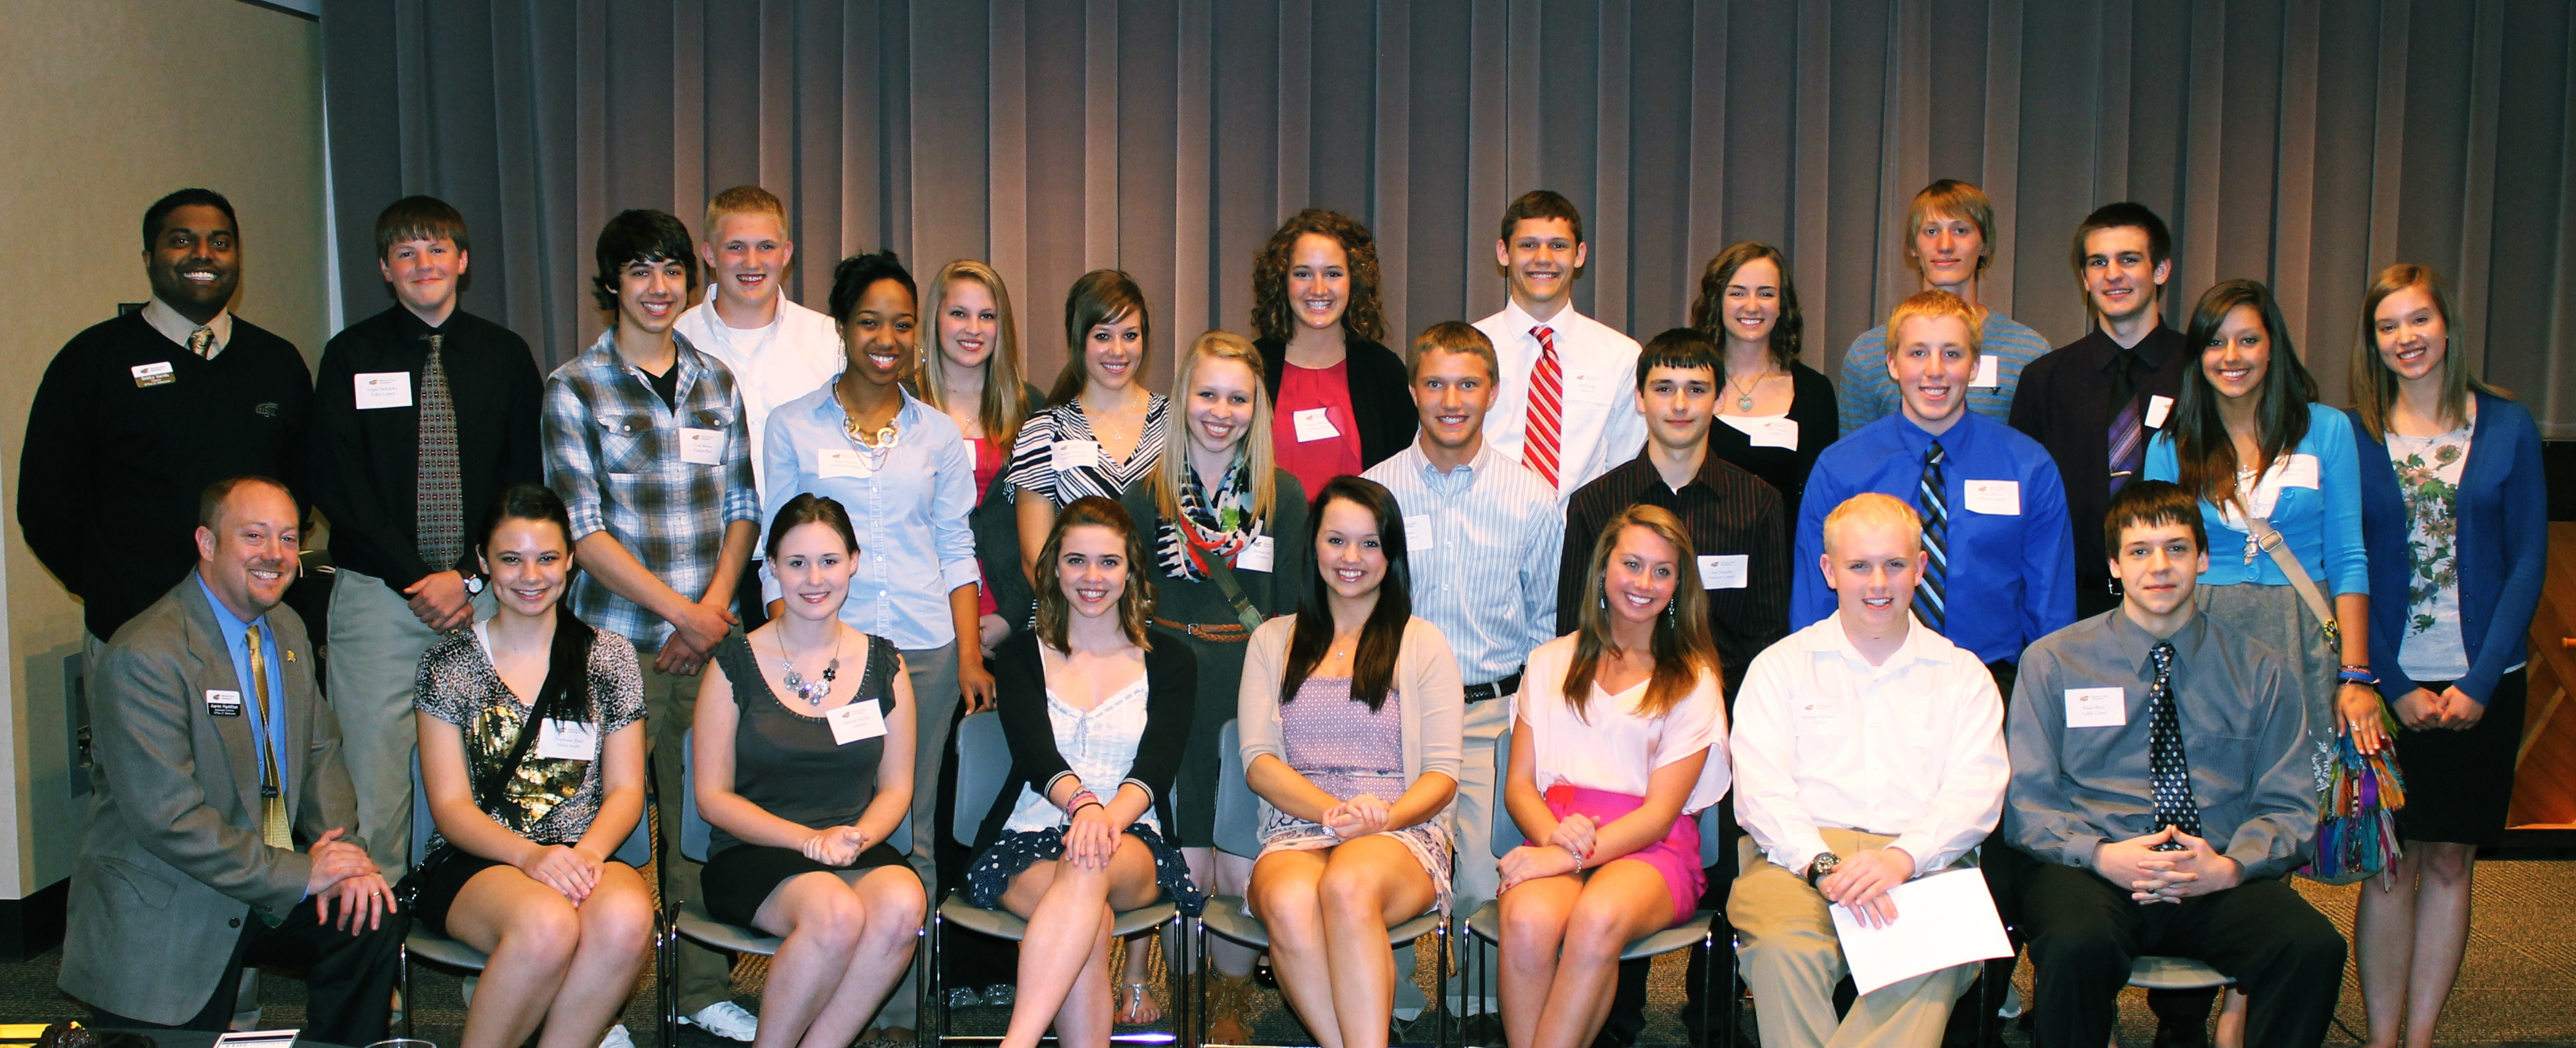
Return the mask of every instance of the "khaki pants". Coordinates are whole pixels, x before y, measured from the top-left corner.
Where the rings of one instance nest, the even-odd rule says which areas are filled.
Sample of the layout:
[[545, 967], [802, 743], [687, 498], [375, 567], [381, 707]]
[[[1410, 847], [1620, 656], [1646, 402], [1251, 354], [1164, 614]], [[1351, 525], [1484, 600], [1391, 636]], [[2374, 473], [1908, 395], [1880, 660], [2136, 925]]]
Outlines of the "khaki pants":
[[[414, 709], [415, 684], [420, 658], [440, 637], [412, 614], [406, 597], [383, 580], [341, 567], [331, 589], [326, 673], [327, 698], [340, 724], [344, 760], [356, 798], [359, 824], [352, 831], [366, 840], [370, 858], [394, 881], [410, 866], [413, 800], [412, 759], [417, 737]], [[495, 603], [488, 592], [473, 599], [477, 619], [491, 614]]]
[[[1888, 985], [1857, 999], [1847, 1016], [1837, 1021], [1833, 1000], [1835, 985], [1849, 972], [1826, 901], [1802, 876], [1766, 860], [1749, 835], [1738, 843], [1742, 872], [1733, 885], [1727, 916], [1743, 941], [1738, 961], [1755, 998], [1761, 1043], [1772, 1048], [1902, 1048], [1939, 1046], [1952, 1004], [1976, 976], [1981, 964], [1959, 965]], [[1888, 844], [1895, 838], [1847, 830], [1823, 829], [1826, 845], [1842, 856]]]
[[[703, 675], [723, 672], [711, 658], [695, 677], [664, 673], [654, 667], [658, 648], [642, 642], [636, 644], [643, 682], [650, 756], [650, 790], [660, 829], [656, 846], [666, 899], [704, 900], [700, 880], [703, 864], [686, 860], [680, 854], [683, 765], [683, 737], [691, 725]], [[725, 957], [684, 937], [677, 947], [674, 973], [664, 973], [676, 986], [680, 1015], [687, 1016], [718, 1002], [731, 1000], [730, 966]]]

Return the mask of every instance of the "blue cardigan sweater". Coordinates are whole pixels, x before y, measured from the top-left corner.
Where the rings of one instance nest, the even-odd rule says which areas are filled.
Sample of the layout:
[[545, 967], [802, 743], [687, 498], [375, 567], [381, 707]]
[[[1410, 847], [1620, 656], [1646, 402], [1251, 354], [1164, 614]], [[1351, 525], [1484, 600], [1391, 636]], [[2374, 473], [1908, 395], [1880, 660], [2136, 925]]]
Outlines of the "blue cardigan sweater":
[[[2529, 411], [2510, 399], [2478, 392], [2471, 448], [2458, 489], [2456, 549], [2462, 636], [2472, 671], [2455, 683], [2463, 693], [2484, 705], [2506, 669], [2527, 660], [2527, 636], [2543, 584], [2548, 531], [2547, 504], [2539, 437]], [[2419, 687], [2399, 667], [2398, 653], [2409, 615], [2408, 509], [2386, 450], [2384, 434], [2366, 432], [2357, 411], [2350, 414], [2354, 432], [2365, 441], [2359, 456], [2365, 532], [2372, 592], [2370, 651], [2383, 695], [2393, 702]]]

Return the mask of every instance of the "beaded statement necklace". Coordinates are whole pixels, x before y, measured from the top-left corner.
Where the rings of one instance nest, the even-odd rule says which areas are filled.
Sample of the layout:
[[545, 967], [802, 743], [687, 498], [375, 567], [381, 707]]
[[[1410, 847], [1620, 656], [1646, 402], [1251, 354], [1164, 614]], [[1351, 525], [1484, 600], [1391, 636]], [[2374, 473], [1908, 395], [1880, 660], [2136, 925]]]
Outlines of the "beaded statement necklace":
[[836, 680], [841, 646], [840, 640], [836, 637], [833, 657], [816, 681], [808, 682], [795, 667], [781, 637], [777, 643], [781, 656], [783, 682], [788, 689], [811, 708], [818, 708], [832, 691]]

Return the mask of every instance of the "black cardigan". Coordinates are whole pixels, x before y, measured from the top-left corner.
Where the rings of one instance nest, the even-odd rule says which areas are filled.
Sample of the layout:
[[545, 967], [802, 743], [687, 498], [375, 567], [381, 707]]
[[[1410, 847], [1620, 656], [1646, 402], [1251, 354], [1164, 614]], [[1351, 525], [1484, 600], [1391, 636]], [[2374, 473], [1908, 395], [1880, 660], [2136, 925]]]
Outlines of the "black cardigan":
[[[996, 678], [997, 710], [1012, 759], [1011, 771], [976, 837], [979, 851], [997, 840], [1017, 803], [1023, 786], [1049, 784], [1070, 770], [1055, 744], [1037, 638], [1033, 630], [1017, 632], [1000, 644], [988, 668]], [[1195, 702], [1197, 670], [1195, 658], [1186, 645], [1167, 643], [1146, 652], [1147, 724], [1127, 777], [1144, 785], [1153, 796], [1153, 810], [1161, 827], [1173, 826], [1170, 792], [1189, 733]]]
[[[1372, 467], [1399, 452], [1416, 438], [1419, 414], [1410, 396], [1407, 370], [1402, 358], [1383, 344], [1350, 335], [1346, 339], [1347, 374], [1352, 407], [1358, 425], [1363, 468]], [[1275, 406], [1285, 370], [1285, 342], [1261, 338], [1255, 344], [1264, 362], [1264, 384]]]
[[[1709, 430], [1710, 453], [1754, 474], [1782, 494], [1786, 519], [1794, 525], [1798, 518], [1805, 485], [1820, 452], [1837, 439], [1839, 423], [1836, 392], [1830, 380], [1804, 363], [1793, 361], [1789, 372], [1793, 381], [1793, 399], [1787, 416], [1799, 426], [1798, 448], [1754, 448], [1748, 435], [1721, 420], [1714, 423]], [[1721, 399], [1736, 396], [1732, 389], [1720, 388]]]
[[[990, 587], [997, 605], [996, 613], [1018, 631], [1028, 622], [1033, 609], [1034, 594], [1020, 567], [1022, 553], [1015, 506], [1004, 493], [1013, 449], [1006, 445], [1000, 448], [1005, 468], [997, 473], [967, 518], [986, 586]], [[1027, 414], [1036, 414], [1043, 400], [1036, 386], [1023, 383]]]

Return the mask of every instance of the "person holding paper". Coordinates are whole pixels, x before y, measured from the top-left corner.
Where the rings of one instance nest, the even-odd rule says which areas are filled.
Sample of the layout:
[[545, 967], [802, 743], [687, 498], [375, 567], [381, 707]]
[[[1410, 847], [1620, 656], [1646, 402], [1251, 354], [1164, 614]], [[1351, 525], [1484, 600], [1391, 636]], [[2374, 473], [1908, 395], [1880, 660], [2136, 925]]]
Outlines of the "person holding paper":
[[1692, 919], [1706, 888], [1696, 813], [1721, 800], [1729, 785], [1719, 657], [1708, 639], [1706, 591], [1689, 584], [1695, 558], [1680, 520], [1660, 507], [1639, 504], [1614, 517], [1591, 548], [1578, 629], [1531, 652], [1517, 708], [1505, 784], [1505, 803], [1527, 842], [1500, 859], [1500, 982], [1506, 1038], [1512, 1048], [1579, 1048], [1593, 1043], [1611, 1009], [1619, 955], [1631, 940]]
[[1402, 450], [1414, 439], [1417, 418], [1406, 396], [1405, 362], [1380, 341], [1386, 336], [1379, 260], [1370, 230], [1354, 218], [1327, 210], [1309, 207], [1292, 217], [1275, 232], [1254, 259], [1252, 316], [1269, 400], [1275, 405], [1271, 432], [1280, 469], [1295, 476], [1307, 491], [1318, 491], [1334, 476], [1358, 474]]
[[1837, 395], [1830, 379], [1800, 360], [1804, 321], [1785, 254], [1772, 245], [1748, 240], [1731, 245], [1709, 260], [1691, 308], [1691, 327], [1723, 350], [1717, 413], [1720, 426], [1712, 430], [1710, 452], [1755, 474], [1780, 492], [1790, 519], [1795, 520], [1816, 456], [1839, 437]]
[[1729, 750], [1737, 778], [1736, 812], [1747, 833], [1727, 916], [1742, 938], [1741, 965], [1755, 996], [1762, 1043], [1781, 1046], [1938, 1045], [1953, 1003], [1979, 972], [1975, 962], [1940, 968], [1863, 993], [1838, 1022], [1833, 988], [1849, 969], [1828, 904], [1844, 907], [1866, 928], [1905, 920], [1887, 892], [1917, 877], [1962, 865], [1998, 823], [2010, 767], [2003, 746], [2001, 697], [1979, 658], [1917, 622], [1909, 607], [1927, 558], [1920, 520], [1910, 506], [1885, 494], [1863, 492], [1826, 516], [1822, 563], [1802, 566], [1822, 574], [1835, 593], [1837, 612], [1763, 651], [1747, 669], [1736, 701]]
[[886, 841], [909, 814], [914, 793], [915, 691], [896, 642], [847, 625], [841, 616], [857, 570], [868, 557], [841, 502], [809, 493], [789, 498], [771, 522], [765, 553], [784, 605], [767, 625], [726, 638], [713, 655], [722, 672], [708, 675], [697, 704], [692, 749], [697, 803], [712, 832], [702, 883], [709, 916], [784, 939], [769, 966], [755, 1045], [761, 1048], [850, 1043], [907, 972], [926, 904], [923, 880]]
[[[1150, 537], [1157, 597], [1151, 634], [1155, 643], [1186, 647], [1196, 658], [1198, 704], [1175, 784], [1182, 798], [1170, 838], [1191, 866], [1193, 879], [1221, 894], [1241, 896], [1247, 886], [1252, 864], [1212, 848], [1222, 729], [1233, 716], [1248, 640], [1260, 622], [1295, 610], [1310, 561], [1307, 495], [1296, 476], [1274, 464], [1273, 419], [1255, 344], [1233, 334], [1213, 330], [1199, 337], [1175, 368], [1173, 402], [1180, 405], [1181, 425], [1168, 428], [1155, 471], [1124, 494], [1121, 505]], [[1240, 1009], [1256, 959], [1249, 948], [1216, 939], [1211, 952], [1219, 973], [1212, 994], [1211, 1036], [1225, 1043], [1245, 1043], [1252, 1035]], [[1142, 965], [1130, 967], [1120, 990], [1128, 1023], [1155, 1018]]]
[[2304, 700], [2284, 659], [2261, 639], [2203, 612], [2197, 589], [2210, 564], [2200, 496], [2169, 482], [2141, 480], [2113, 495], [2104, 523], [2105, 545], [2124, 594], [2121, 608], [2053, 633], [2029, 647], [2008, 714], [2007, 744], [2013, 769], [2001, 831], [2013, 846], [2038, 859], [2021, 901], [2021, 928], [2035, 969], [2037, 1044], [2059, 1048], [2095, 1048], [2109, 1038], [2134, 957], [2150, 954], [2197, 958], [2229, 976], [2251, 996], [2243, 1043], [2267, 1046], [2319, 1046], [2328, 1031], [2346, 957], [2345, 939], [2283, 877], [2306, 859], [2319, 817]]
[[[2172, 273], [2170, 234], [2163, 220], [2140, 203], [2122, 202], [2102, 206], [2086, 218], [2075, 234], [2073, 269], [2095, 325], [2081, 338], [2034, 361], [2023, 372], [2012, 401], [2010, 425], [2047, 447], [2065, 481], [2071, 519], [2088, 521], [2099, 515], [2110, 494], [2142, 475], [2145, 446], [2169, 419], [2192, 355], [2184, 353], [2181, 334], [2162, 323], [2162, 294]], [[2091, 527], [2074, 529], [2076, 614], [2086, 618], [2115, 608], [2120, 600], [2103, 568], [2108, 559]]]
[[439, 830], [404, 889], [415, 891], [410, 906], [416, 924], [485, 952], [491, 958], [468, 1008], [461, 1041], [464, 1048], [515, 1048], [544, 1026], [541, 1048], [631, 1044], [622, 1025], [611, 1027], [645, 961], [657, 921], [650, 889], [636, 869], [610, 858], [643, 816], [646, 756], [642, 679], [633, 646], [623, 638], [583, 625], [562, 601], [573, 565], [570, 528], [563, 502], [544, 486], [521, 483], [499, 493], [472, 536], [473, 571], [494, 583], [495, 615], [444, 635], [417, 660], [414, 689], [422, 787]]

